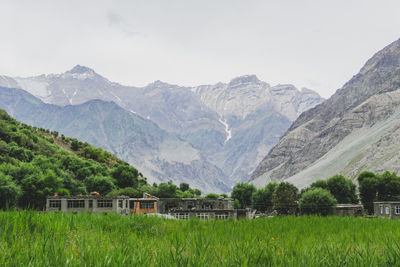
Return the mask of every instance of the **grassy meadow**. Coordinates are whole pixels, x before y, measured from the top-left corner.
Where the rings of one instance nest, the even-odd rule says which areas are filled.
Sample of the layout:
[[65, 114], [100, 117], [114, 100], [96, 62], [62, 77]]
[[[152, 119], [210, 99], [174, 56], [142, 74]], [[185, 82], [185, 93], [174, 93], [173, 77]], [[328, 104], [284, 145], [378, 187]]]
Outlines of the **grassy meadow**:
[[251, 220], [212, 220], [208, 221], [192, 220], [167, 220], [154, 217], [136, 216], [122, 216], [115, 214], [102, 215], [86, 214], [43, 213], [32, 211], [9, 211], [0, 213], [0, 266], [277, 266], [400, 266], [400, 220], [374, 219], [343, 217], [280, 217]]

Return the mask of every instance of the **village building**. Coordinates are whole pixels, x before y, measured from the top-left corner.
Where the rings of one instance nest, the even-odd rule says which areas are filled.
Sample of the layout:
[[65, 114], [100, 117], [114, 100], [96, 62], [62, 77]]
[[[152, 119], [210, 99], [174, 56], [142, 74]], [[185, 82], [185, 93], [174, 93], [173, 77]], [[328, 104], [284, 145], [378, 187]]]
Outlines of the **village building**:
[[384, 202], [374, 202], [374, 215], [378, 217], [382, 217], [394, 219], [392, 218], [400, 218], [400, 201], [386, 201]]
[[120, 196], [112, 197], [91, 195], [85, 196], [48, 196], [46, 203], [46, 211], [76, 212], [86, 212], [101, 213], [116, 212], [122, 214], [161, 214], [168, 215], [177, 219], [181, 219], [198, 218], [203, 220], [210, 219], [220, 219], [237, 218], [237, 212], [233, 207], [233, 201], [230, 199], [218, 198], [220, 199], [194, 198], [158, 198], [145, 193], [143, 198], [130, 198], [126, 196]]
[[163, 214], [169, 214], [178, 219], [198, 218], [202, 220], [213, 219], [220, 219], [237, 218], [237, 212], [233, 207], [233, 203], [232, 199], [221, 198], [217, 199], [199, 198], [167, 198], [163, 199], [159, 199], [158, 203], [158, 207], [157, 212]]
[[364, 212], [364, 208], [363, 205], [359, 204], [337, 204], [336, 206], [335, 215], [338, 216], [355, 216], [353, 217], [359, 216], [363, 216]]
[[113, 197], [105, 196], [88, 195], [84, 196], [60, 196], [56, 195], [47, 197], [46, 204], [46, 211], [76, 212], [86, 212], [101, 213], [116, 212], [122, 214], [127, 214], [130, 212], [129, 205], [129, 197], [125, 196], [117, 196]]

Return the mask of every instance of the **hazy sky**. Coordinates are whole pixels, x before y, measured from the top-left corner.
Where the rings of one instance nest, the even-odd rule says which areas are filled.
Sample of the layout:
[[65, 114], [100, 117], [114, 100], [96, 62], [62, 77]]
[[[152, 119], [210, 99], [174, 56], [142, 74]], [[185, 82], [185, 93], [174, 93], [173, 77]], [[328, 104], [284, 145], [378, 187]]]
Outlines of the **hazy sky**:
[[307, 87], [315, 90], [327, 98], [359, 71], [363, 64], [376, 52], [400, 37], [400, 1], [337, 0], [293, 1], [222, 0], [106, 1], [84, 1], [0, 0], [0, 74], [15, 76], [30, 76], [46, 73], [61, 73], [78, 64], [90, 67], [110, 80], [127, 85], [141, 86], [157, 80], [186, 86], [227, 82], [238, 75], [255, 74], [261, 79], [273, 85], [280, 83], [291, 83], [298, 87]]

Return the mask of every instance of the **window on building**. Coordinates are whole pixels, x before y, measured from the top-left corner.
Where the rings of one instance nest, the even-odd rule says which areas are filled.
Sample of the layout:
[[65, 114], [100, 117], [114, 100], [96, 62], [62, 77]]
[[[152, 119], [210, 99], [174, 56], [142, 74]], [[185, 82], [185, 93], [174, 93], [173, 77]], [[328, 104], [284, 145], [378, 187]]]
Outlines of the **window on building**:
[[98, 208], [112, 208], [113, 206], [112, 200], [98, 200]]
[[154, 202], [140, 202], [140, 209], [154, 209]]
[[398, 205], [396, 205], [395, 208], [395, 214], [400, 214], [400, 206]]
[[70, 208], [85, 208], [85, 204], [84, 200], [67, 200], [67, 207]]
[[189, 213], [175, 213], [174, 216], [176, 219], [189, 219]]
[[89, 200], [89, 204], [88, 202], [89, 205], [89, 208], [93, 208], [93, 200]]
[[209, 219], [209, 214], [207, 213], [198, 213], [197, 216], [199, 219], [204, 220], [205, 220]]
[[119, 208], [123, 208], [123, 200], [118, 200], [118, 206]]
[[379, 205], [380, 210], [380, 214], [381, 214], [385, 213], [383, 211], [383, 205]]
[[50, 200], [49, 203], [49, 207], [52, 208], [61, 208], [61, 200]]
[[215, 217], [217, 219], [228, 219], [228, 215], [226, 214], [216, 214]]
[[387, 205], [385, 208], [385, 212], [386, 214], [390, 214], [390, 209]]
[[211, 210], [213, 208], [211, 204], [210, 203], [206, 203], [202, 205], [204, 206], [202, 208], [206, 210]]

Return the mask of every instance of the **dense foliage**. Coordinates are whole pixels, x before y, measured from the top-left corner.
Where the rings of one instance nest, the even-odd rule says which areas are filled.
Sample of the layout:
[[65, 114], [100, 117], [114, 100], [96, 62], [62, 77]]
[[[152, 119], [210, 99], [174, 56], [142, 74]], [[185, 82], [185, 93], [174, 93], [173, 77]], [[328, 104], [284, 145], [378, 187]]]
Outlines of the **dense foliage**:
[[234, 186], [232, 190], [231, 197], [238, 200], [238, 208], [243, 208], [250, 207], [251, 205], [251, 201], [252, 195], [256, 190], [255, 186], [252, 184], [240, 182]]
[[252, 220], [219, 220], [201, 221], [197, 219], [191, 220], [167, 220], [153, 217], [89, 214], [40, 213], [28, 211], [0, 212], [0, 266], [399, 266], [400, 262], [398, 241], [400, 237], [400, 221], [396, 220], [341, 217], [285, 216]]
[[358, 177], [360, 197], [361, 201], [368, 213], [373, 214], [373, 201], [400, 201], [400, 177], [396, 173], [392, 173], [387, 171], [381, 174], [376, 174], [370, 171], [363, 171]]
[[333, 215], [336, 207], [337, 201], [328, 190], [320, 188], [316, 188], [309, 190], [303, 194], [299, 201], [299, 206], [301, 214], [306, 214], [310, 215], [312, 214], [325, 216], [329, 215]]

